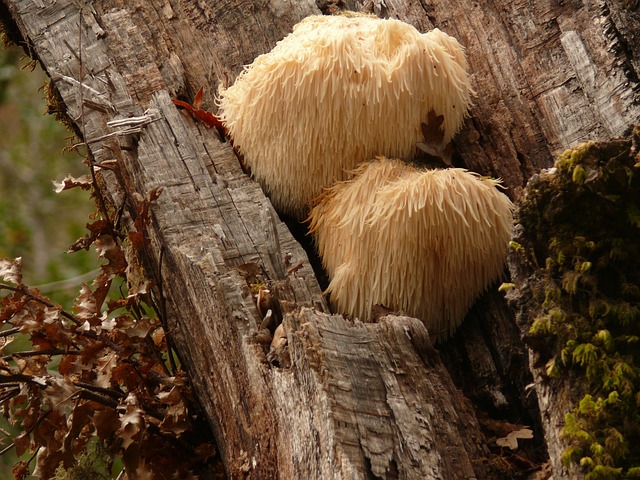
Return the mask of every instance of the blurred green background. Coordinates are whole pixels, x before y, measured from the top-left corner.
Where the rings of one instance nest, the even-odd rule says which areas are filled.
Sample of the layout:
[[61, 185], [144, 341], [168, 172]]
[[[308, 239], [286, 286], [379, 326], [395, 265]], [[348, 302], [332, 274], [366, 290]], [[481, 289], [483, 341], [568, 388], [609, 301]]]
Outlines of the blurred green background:
[[[73, 253], [65, 253], [73, 242], [84, 234], [88, 216], [95, 208], [88, 192], [75, 189], [55, 194], [52, 180], [61, 180], [68, 174], [79, 176], [89, 172], [79, 153], [64, 152], [72, 134], [52, 117], [45, 114], [46, 108], [44, 86], [48, 79], [39, 66], [33, 66], [18, 47], [4, 50], [0, 48], [0, 258], [23, 257], [24, 284], [37, 287], [54, 302], [69, 308], [83, 281], [90, 283], [96, 275], [98, 260], [93, 250]], [[0, 479], [12, 479], [11, 468], [17, 460], [12, 450], [0, 458]], [[12, 434], [12, 430], [0, 416], [0, 437]]]
[[21, 68], [28, 64], [20, 49], [12, 48], [0, 52], [0, 257], [23, 257], [24, 282], [31, 286], [39, 286], [53, 301], [67, 304], [77, 293], [82, 280], [91, 281], [90, 272], [97, 268], [96, 255], [91, 251], [66, 254], [69, 245], [84, 234], [89, 213], [95, 209], [88, 192], [75, 189], [55, 194], [52, 180], [61, 180], [68, 174], [79, 176], [89, 172], [78, 153], [64, 151], [72, 134], [62, 125], [44, 113], [46, 109], [43, 86], [48, 79], [40, 68]]

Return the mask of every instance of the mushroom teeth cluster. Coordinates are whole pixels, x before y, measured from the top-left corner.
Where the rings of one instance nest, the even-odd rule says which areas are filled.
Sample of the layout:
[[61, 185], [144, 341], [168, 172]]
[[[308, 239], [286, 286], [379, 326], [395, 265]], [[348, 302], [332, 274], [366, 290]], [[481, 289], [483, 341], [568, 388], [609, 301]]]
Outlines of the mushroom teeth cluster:
[[422, 140], [421, 123], [426, 121], [430, 111], [443, 116], [443, 145], [447, 144], [460, 127], [471, 103], [472, 92], [463, 49], [456, 39], [436, 29], [423, 34], [403, 21], [366, 16], [312, 16], [303, 20], [270, 52], [260, 56], [240, 74], [232, 86], [219, 91], [218, 102], [221, 119], [252, 172], [278, 211], [302, 220], [308, 213], [311, 200], [334, 182], [347, 179], [349, 171], [378, 155], [408, 159], [414, 156], [417, 143]]
[[314, 232], [317, 247], [331, 280], [327, 290], [333, 307], [339, 312], [366, 321], [371, 321], [372, 307], [377, 304], [420, 318], [437, 340], [445, 340], [454, 332], [475, 300], [502, 272], [512, 228], [513, 205], [507, 196], [498, 190], [499, 181], [481, 177], [464, 169], [423, 170], [396, 160], [380, 157], [375, 161], [358, 166], [353, 179], [336, 184], [318, 197], [309, 217], [310, 229]]

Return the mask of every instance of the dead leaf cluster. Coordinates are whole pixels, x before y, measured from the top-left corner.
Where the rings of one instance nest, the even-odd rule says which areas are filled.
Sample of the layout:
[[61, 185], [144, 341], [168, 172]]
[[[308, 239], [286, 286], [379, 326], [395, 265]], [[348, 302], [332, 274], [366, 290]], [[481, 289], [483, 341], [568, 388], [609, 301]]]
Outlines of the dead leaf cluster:
[[[156, 191], [139, 200], [134, 225], [129, 235], [117, 234], [111, 219], [97, 219], [87, 225], [88, 234], [71, 246], [70, 251], [94, 247], [104, 262], [94, 282], [83, 285], [70, 311], [54, 304], [40, 292], [23, 284], [20, 259], [0, 260], [0, 402], [3, 414], [20, 433], [0, 439], [0, 454], [14, 448], [23, 459], [13, 469], [14, 478], [23, 479], [30, 474], [42, 478], [52, 478], [60, 468], [71, 468], [97, 438], [107, 448], [111, 461], [120, 456], [128, 478], [198, 478], [198, 472], [216, 470], [217, 458], [210, 431], [191, 393], [187, 377], [168, 346], [161, 313], [152, 294], [153, 284], [144, 278], [142, 268], [131, 264], [132, 253], [145, 247], [144, 230], [149, 218], [149, 206], [161, 192]], [[61, 188], [84, 187], [87, 179], [66, 178]], [[119, 284], [124, 293], [113, 299], [114, 284]], [[32, 452], [31, 460], [25, 462], [23, 455]], [[27, 341], [13, 342], [23, 336]]]

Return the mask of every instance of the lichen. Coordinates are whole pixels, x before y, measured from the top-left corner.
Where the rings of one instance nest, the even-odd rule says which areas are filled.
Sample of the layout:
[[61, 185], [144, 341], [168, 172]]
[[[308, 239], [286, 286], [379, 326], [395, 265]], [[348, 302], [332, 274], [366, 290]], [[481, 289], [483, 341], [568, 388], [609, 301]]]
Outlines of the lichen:
[[517, 222], [521, 229], [515, 254], [525, 256], [527, 264], [535, 266], [531, 286], [535, 306], [526, 338], [550, 378], [562, 378], [574, 385], [579, 393], [574, 409], [567, 415], [562, 437], [568, 444], [562, 459], [567, 464], [575, 464], [589, 479], [640, 478], [640, 300], [640, 165], [637, 146], [640, 142], [640, 126], [627, 138], [604, 142], [589, 142], [565, 152], [557, 159], [554, 168], [535, 177], [528, 184], [517, 215]]

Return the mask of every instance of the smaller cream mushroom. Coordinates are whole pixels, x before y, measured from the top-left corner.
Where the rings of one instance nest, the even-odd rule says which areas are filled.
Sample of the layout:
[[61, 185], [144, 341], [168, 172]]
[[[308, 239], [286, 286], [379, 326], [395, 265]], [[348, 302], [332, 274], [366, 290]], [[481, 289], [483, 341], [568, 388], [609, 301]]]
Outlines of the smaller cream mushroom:
[[507, 196], [498, 190], [499, 183], [459, 168], [439, 170], [423, 170], [399, 161], [379, 157], [376, 161], [358, 166], [353, 179], [335, 184], [320, 196], [309, 217], [310, 229], [314, 233], [317, 247], [330, 278], [328, 289], [331, 303], [338, 312], [370, 322], [372, 307], [378, 304], [420, 318], [434, 337], [443, 341], [454, 332], [475, 300], [502, 272], [512, 228], [513, 205]]
[[423, 34], [410, 25], [397, 20], [356, 15], [352, 16], [314, 16], [304, 19], [270, 52], [260, 56], [240, 74], [232, 86], [219, 92], [220, 117], [235, 145], [243, 155], [246, 163], [279, 212], [303, 219], [308, 213], [311, 200], [336, 181], [348, 179], [348, 173], [360, 163], [381, 155], [410, 159], [415, 155], [417, 143], [423, 140], [421, 124], [427, 122], [430, 114], [442, 117], [442, 147], [448, 143], [460, 127], [471, 103], [472, 91], [462, 46], [452, 37], [436, 29]]

